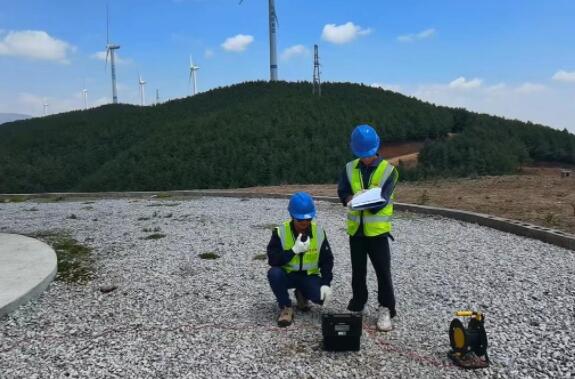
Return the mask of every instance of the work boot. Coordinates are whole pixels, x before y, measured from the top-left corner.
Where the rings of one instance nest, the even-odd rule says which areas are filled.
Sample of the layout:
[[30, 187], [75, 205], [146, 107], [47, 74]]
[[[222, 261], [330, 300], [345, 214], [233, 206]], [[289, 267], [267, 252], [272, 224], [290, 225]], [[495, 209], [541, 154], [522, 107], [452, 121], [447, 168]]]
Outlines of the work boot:
[[278, 320], [278, 326], [282, 327], [286, 327], [292, 324], [294, 317], [294, 312], [292, 307], [290, 306], [285, 306], [287, 307], [282, 308], [279, 315]]
[[309, 302], [298, 289], [295, 289], [294, 294], [296, 298], [297, 302], [297, 309], [301, 311], [306, 312], [310, 310], [310, 307]]
[[390, 312], [389, 308], [381, 306], [380, 306], [378, 310], [378, 313], [377, 328], [379, 331], [383, 331], [387, 332], [392, 330], [392, 325]]

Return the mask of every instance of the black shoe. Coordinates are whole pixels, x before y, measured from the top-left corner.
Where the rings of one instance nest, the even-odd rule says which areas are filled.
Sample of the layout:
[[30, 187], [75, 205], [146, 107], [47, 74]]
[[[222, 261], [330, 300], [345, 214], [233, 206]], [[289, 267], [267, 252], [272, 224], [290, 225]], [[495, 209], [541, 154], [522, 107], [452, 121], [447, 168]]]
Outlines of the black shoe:
[[296, 298], [297, 302], [297, 306], [296, 304], [298, 310], [306, 312], [310, 310], [309, 302], [298, 289], [295, 289], [294, 294]]
[[365, 305], [365, 303], [361, 303], [361, 304], [351, 299], [348, 305], [347, 309], [352, 312], [357, 313], [363, 313]]

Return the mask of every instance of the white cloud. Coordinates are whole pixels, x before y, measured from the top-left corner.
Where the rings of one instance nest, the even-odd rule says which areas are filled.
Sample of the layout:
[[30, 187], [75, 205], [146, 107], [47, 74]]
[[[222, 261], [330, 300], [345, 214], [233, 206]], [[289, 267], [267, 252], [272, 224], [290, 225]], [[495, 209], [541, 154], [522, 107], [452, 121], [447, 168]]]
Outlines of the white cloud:
[[6, 106], [18, 112], [35, 116], [42, 116], [44, 112], [44, 102], [48, 103], [48, 114], [52, 114], [64, 112], [76, 109], [81, 109], [83, 105], [82, 101], [73, 94], [66, 98], [45, 97], [30, 93], [23, 92], [12, 98], [7, 102]]
[[504, 83], [497, 83], [499, 84], [491, 85], [485, 88], [486, 92], [491, 93], [497, 93], [506, 89], [507, 89], [507, 85]]
[[132, 86], [127, 85], [122, 82], [117, 82], [116, 84], [116, 88], [118, 92], [128, 91], [132, 89]]
[[552, 78], [554, 80], [564, 82], [575, 82], [575, 71], [573, 71], [569, 72], [564, 70], [560, 70], [555, 73]]
[[106, 60], [106, 55], [107, 55], [106, 51], [100, 51], [91, 55], [91, 58], [101, 60]]
[[224, 43], [221, 44], [222, 48], [227, 51], [236, 52], [241, 52], [245, 51], [248, 46], [254, 41], [254, 36], [248, 35], [238, 34], [238, 35], [226, 39]]
[[[115, 57], [115, 63], [118, 64], [131, 64], [132, 60], [128, 58], [122, 58], [117, 51], [114, 53]], [[106, 51], [100, 51], [95, 53], [90, 56], [93, 59], [104, 61], [106, 60]], [[108, 62], [110, 62], [110, 58], [108, 55]]]
[[378, 88], [395, 92], [400, 92], [401, 90], [401, 86], [396, 84], [391, 84], [377, 83], [377, 82], [371, 84], [371, 87]]
[[402, 35], [396, 38], [400, 42], [414, 42], [418, 40], [421, 40], [430, 38], [436, 35], [436, 30], [433, 28], [429, 28], [418, 33], [412, 34]]
[[[48, 105], [48, 114], [54, 114], [83, 109], [84, 107], [82, 92], [76, 89], [70, 92], [55, 95], [52, 90], [48, 88], [45, 93], [39, 93], [21, 92], [16, 94], [4, 92], [0, 92], [0, 113], [16, 113], [27, 114], [33, 116], [42, 116], [44, 112], [44, 102], [46, 101]], [[104, 90], [104, 94], [96, 89], [92, 90], [88, 85], [88, 106], [90, 108], [112, 103], [111, 96], [105, 95], [111, 92], [109, 78], [106, 78]], [[117, 86], [120, 103], [126, 103], [139, 104], [139, 94], [136, 79], [131, 86], [118, 82]]]
[[95, 100], [91, 106], [93, 107], [97, 107], [103, 105], [111, 103], [113, 101], [109, 98], [104, 96], [105, 97], [101, 97]]
[[330, 24], [326, 24], [323, 29], [322, 34], [322, 39], [331, 43], [338, 44], [343, 44], [348, 43], [360, 36], [369, 35], [372, 31], [372, 29], [365, 29], [357, 25], [355, 25], [351, 22], [346, 22], [348, 23], [340, 25]]
[[211, 49], [206, 49], [204, 53], [204, 57], [208, 59], [213, 58], [215, 54], [213, 50]]
[[448, 84], [449, 88], [456, 89], [462, 89], [462, 90], [478, 88], [482, 85], [482, 80], [477, 78], [475, 78], [471, 80], [467, 80], [466, 78], [461, 76], [454, 80]]
[[284, 60], [288, 60], [297, 56], [307, 55], [309, 53], [308, 49], [304, 46], [300, 44], [299, 45], [295, 45], [285, 49], [282, 53], [281, 55], [281, 59]]
[[24, 30], [26, 31], [10, 31], [0, 42], [0, 55], [22, 57], [34, 59], [47, 60], [55, 61], [61, 63], [69, 63], [67, 54], [75, 50], [75, 47], [64, 41], [52, 37], [44, 31]]
[[523, 94], [530, 94], [540, 92], [546, 90], [546, 88], [544, 85], [527, 82], [521, 85], [514, 90], [517, 92]]
[[443, 84], [428, 84], [420, 85], [414, 88], [403, 88], [402, 93], [439, 105], [464, 108], [473, 111], [542, 124], [561, 129], [566, 128], [575, 134], [575, 109], [572, 105], [575, 94], [575, 87], [571, 86], [555, 87], [528, 82], [512, 85], [504, 83], [497, 83], [489, 86], [479, 79], [469, 80], [458, 78], [451, 82]]

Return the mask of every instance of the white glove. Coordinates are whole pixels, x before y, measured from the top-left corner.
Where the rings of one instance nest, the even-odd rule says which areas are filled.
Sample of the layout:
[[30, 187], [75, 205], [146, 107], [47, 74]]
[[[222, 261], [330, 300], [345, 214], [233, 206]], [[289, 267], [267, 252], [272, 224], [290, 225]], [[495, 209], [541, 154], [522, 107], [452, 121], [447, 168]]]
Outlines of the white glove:
[[292, 252], [293, 250], [294, 254], [298, 255], [305, 252], [309, 249], [310, 245], [310, 238], [307, 238], [305, 242], [301, 242], [302, 236], [301, 232], [297, 238], [293, 247], [292, 248]]
[[332, 291], [330, 287], [326, 285], [322, 285], [320, 289], [320, 300], [323, 301], [323, 304], [327, 303], [329, 300], [332, 294]]

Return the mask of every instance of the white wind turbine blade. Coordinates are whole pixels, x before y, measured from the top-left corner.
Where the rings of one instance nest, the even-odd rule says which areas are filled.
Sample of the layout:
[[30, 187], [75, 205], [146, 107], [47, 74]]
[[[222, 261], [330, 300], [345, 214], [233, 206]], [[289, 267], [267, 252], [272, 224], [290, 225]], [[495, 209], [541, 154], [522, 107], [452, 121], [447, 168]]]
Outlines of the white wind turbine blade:
[[194, 74], [194, 64], [192, 59], [192, 55], [190, 53], [190, 75], [188, 79], [188, 88], [192, 82], [192, 77]]
[[109, 6], [110, 5], [106, 4], [106, 49], [105, 66], [105, 70], [107, 73], [108, 57], [110, 52], [109, 45], [110, 47], [109, 38]]
[[109, 6], [110, 5], [106, 4], [106, 40], [107, 48], [109, 44]]
[[276, 26], [277, 27], [279, 28], [279, 21], [277, 15], [277, 13], [275, 9], [275, 3], [271, 11], [273, 16], [275, 20]]

